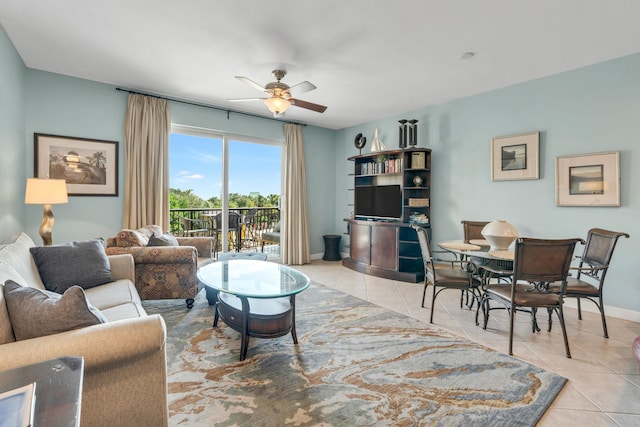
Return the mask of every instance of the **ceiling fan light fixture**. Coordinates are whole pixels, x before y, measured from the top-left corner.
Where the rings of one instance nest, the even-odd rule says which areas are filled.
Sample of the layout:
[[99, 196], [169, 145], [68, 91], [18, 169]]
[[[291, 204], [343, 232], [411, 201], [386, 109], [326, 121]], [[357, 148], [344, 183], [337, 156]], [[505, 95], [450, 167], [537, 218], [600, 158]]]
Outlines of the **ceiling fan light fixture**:
[[273, 97], [264, 100], [265, 104], [271, 112], [273, 112], [276, 117], [281, 114], [285, 112], [287, 108], [291, 106], [291, 102], [283, 98]]

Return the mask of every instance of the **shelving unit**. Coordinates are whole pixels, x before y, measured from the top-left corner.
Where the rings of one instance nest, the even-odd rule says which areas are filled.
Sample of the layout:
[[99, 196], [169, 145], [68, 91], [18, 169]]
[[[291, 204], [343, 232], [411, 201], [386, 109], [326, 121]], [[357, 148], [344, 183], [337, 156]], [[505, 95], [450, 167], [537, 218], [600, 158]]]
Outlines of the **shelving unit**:
[[354, 189], [363, 186], [400, 185], [402, 197], [402, 206], [400, 218], [396, 221], [381, 220], [373, 218], [357, 217], [345, 219], [349, 224], [350, 244], [350, 257], [343, 259], [343, 265], [354, 270], [381, 277], [410, 282], [418, 282], [424, 280], [424, 269], [416, 232], [410, 228], [410, 222], [418, 222], [422, 227], [430, 228], [431, 150], [422, 148], [410, 148], [358, 155], [347, 159], [354, 162], [354, 173], [349, 175], [354, 178]]

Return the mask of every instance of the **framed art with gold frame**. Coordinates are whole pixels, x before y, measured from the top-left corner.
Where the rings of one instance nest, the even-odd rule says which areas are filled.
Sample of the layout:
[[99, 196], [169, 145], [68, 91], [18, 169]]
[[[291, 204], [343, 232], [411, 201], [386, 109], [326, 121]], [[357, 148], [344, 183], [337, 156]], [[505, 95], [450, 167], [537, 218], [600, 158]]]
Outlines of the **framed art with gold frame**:
[[556, 157], [556, 206], [620, 206], [620, 176], [619, 167], [620, 151], [563, 156]]
[[531, 132], [522, 134], [497, 137], [491, 139], [491, 181], [539, 179], [539, 132]]

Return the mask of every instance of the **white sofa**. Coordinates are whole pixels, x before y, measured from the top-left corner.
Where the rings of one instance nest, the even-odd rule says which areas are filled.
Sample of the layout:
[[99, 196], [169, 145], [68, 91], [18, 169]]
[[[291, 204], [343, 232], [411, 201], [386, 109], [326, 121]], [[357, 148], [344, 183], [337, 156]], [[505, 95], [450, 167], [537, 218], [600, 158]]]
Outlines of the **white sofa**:
[[82, 356], [84, 360], [84, 375], [81, 408], [81, 425], [98, 425], [121, 426], [168, 426], [166, 363], [166, 329], [163, 319], [158, 315], [148, 316], [144, 310], [134, 284], [134, 264], [131, 255], [108, 256], [113, 282], [85, 289], [88, 302], [99, 310], [109, 322], [40, 337], [16, 341], [4, 296], [3, 284], [9, 279], [23, 286], [44, 289], [43, 283], [29, 248], [36, 246], [27, 234], [21, 233], [0, 244], [0, 372], [9, 369], [63, 356]]

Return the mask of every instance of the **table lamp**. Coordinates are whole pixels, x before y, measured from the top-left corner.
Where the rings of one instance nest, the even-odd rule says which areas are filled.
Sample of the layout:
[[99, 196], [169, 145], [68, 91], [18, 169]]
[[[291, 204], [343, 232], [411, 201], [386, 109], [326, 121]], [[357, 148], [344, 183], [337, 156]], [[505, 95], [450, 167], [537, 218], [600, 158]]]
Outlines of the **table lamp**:
[[68, 196], [66, 186], [66, 181], [63, 179], [49, 179], [27, 178], [25, 197], [25, 204], [40, 204], [44, 205], [44, 213], [39, 233], [43, 241], [44, 246], [48, 246], [52, 245], [52, 229], [54, 222], [54, 215], [51, 206], [53, 204], [59, 204], [68, 203]]

